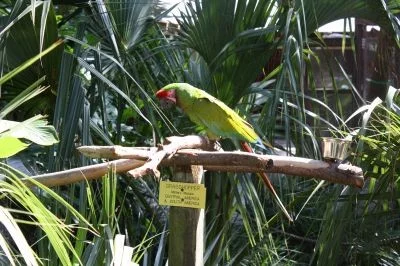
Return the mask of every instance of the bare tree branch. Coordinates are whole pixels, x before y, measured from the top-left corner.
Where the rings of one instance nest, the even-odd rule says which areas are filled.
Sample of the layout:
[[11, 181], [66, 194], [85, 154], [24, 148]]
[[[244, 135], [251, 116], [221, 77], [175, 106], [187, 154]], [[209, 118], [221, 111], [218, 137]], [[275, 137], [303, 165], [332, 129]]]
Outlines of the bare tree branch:
[[164, 160], [162, 165], [203, 165], [205, 169], [215, 171], [240, 172], [257, 172], [280, 173], [290, 175], [312, 178], [359, 187], [362, 187], [364, 183], [363, 173], [361, 168], [348, 164], [334, 163], [298, 157], [250, 154], [245, 152], [211, 152], [188, 150], [181, 150], [176, 153], [174, 157]]
[[116, 145], [114, 146], [83, 146], [76, 148], [80, 153], [87, 157], [94, 158], [120, 159], [122, 158], [126, 159], [130, 159], [147, 160], [155, 153], [160, 149], [156, 147], [125, 147]]
[[245, 172], [261, 172], [280, 173], [317, 179], [359, 187], [363, 187], [364, 181], [362, 169], [348, 164], [332, 163], [311, 159], [296, 157], [254, 154], [243, 152], [212, 152], [199, 150], [191, 148], [201, 148], [208, 151], [215, 145], [206, 138], [197, 136], [188, 136], [184, 137], [169, 137], [165, 145], [161, 145], [157, 148], [129, 148], [117, 146], [113, 147], [82, 147], [78, 150], [91, 157], [120, 158], [132, 158], [130, 159], [120, 159], [96, 165], [77, 168], [65, 171], [32, 177], [38, 181], [48, 186], [64, 185], [87, 179], [88, 180], [99, 178], [105, 174], [110, 167], [115, 167], [116, 172], [127, 172], [135, 178], [150, 174], [158, 175], [157, 165], [166, 166], [203, 165], [204, 169], [212, 171]]

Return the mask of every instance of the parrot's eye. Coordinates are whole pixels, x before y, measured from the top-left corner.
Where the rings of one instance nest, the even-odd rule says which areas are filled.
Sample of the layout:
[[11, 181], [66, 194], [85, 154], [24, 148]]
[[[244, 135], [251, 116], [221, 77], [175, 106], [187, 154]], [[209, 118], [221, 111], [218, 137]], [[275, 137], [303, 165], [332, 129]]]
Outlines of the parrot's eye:
[[165, 109], [169, 109], [172, 108], [175, 104], [175, 102], [167, 99], [164, 99], [160, 101], [160, 104], [161, 108]]

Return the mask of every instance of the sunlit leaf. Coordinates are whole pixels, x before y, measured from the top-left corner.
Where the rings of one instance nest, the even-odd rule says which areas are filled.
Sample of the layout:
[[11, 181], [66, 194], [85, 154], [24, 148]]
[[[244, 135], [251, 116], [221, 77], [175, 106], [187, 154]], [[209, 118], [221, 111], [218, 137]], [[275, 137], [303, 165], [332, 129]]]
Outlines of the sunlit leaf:
[[29, 140], [37, 144], [47, 146], [52, 145], [58, 142], [57, 134], [53, 126], [49, 125], [42, 115], [38, 115], [23, 122], [17, 124], [6, 132], [3, 134], [6, 136], [23, 139]]
[[[31, 266], [39, 265], [37, 262], [37, 256], [32, 249], [28, 243], [22, 232], [16, 222], [14, 217], [13, 218], [8, 210], [1, 206], [0, 207], [0, 222], [4, 227], [12, 238], [27, 266], [28, 265], [33, 265]], [[9, 258], [10, 262], [14, 265], [14, 258]]]
[[25, 149], [30, 145], [26, 143], [15, 137], [9, 136], [0, 136], [0, 158], [6, 158], [12, 156]]

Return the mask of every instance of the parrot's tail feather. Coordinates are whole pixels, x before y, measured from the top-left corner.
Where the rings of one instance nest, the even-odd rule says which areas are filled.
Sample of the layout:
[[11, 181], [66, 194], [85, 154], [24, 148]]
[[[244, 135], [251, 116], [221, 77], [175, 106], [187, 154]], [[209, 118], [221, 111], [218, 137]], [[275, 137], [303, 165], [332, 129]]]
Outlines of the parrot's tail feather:
[[[289, 220], [291, 222], [293, 222], [293, 219], [286, 209], [282, 202], [281, 201], [274, 188], [270, 181], [268, 176], [266, 173], [262, 172], [263, 173], [258, 173], [258, 176], [261, 177], [267, 187], [273, 195], [273, 197], [276, 202], [285, 215]], [[244, 142], [240, 142], [240, 144], [243, 150], [250, 153], [254, 153], [253, 149], [251, 147], [248, 143]]]
[[257, 175], [262, 178], [262, 179], [267, 187], [273, 195], [273, 197], [276, 202], [282, 211], [289, 220], [291, 222], [293, 222], [293, 219], [289, 213], [286, 209], [284, 205], [281, 201], [275, 190], [268, 177], [266, 173], [258, 173]]

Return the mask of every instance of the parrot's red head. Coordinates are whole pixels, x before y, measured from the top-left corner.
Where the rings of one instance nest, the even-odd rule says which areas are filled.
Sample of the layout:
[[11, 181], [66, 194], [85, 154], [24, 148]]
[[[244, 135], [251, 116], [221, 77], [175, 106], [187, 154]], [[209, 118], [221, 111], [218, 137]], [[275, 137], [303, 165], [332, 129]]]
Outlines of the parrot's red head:
[[162, 108], [170, 108], [177, 103], [176, 97], [176, 93], [174, 89], [165, 89], [163, 88], [158, 91], [157, 91], [155, 95], [159, 100]]

